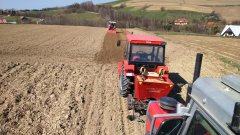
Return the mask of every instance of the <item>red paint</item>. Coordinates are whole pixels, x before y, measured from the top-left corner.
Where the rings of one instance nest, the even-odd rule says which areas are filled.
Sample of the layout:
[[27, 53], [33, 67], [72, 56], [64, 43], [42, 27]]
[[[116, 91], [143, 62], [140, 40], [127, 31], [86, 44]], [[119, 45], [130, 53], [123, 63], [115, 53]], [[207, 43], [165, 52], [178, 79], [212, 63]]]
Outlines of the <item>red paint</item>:
[[216, 24], [213, 22], [207, 22], [207, 26], [212, 26]]
[[0, 24], [2, 24], [7, 23], [6, 19], [0, 19]]
[[[138, 100], [143, 100], [154, 99], [156, 100], [160, 98], [160, 97], [167, 96], [168, 94], [171, 90], [174, 84], [172, 83], [170, 79], [164, 77], [161, 79], [158, 77], [152, 77], [146, 76], [144, 81], [140, 81], [137, 79], [143, 76], [137, 74], [134, 80], [135, 91], [134, 98], [136, 98]], [[149, 82], [146, 80], [156, 80], [156, 82]]]
[[131, 34], [129, 34], [126, 36], [127, 40], [131, 43], [140, 44], [148, 44], [161, 45], [164, 41], [159, 39], [158, 37], [150, 35], [139, 35], [133, 34], [135, 35]]
[[178, 23], [188, 23], [190, 21], [184, 18], [180, 18], [178, 19], [177, 19], [173, 22]]
[[129, 65], [127, 60], [124, 60], [124, 74], [125, 76], [127, 72], [131, 72], [134, 73], [134, 70], [135, 66], [133, 65]]
[[[151, 123], [149, 118], [148, 117], [150, 116], [153, 121], [153, 116], [157, 114], [166, 114], [170, 113], [169, 111], [165, 110], [160, 107], [160, 103], [159, 101], [157, 102], [153, 102], [149, 104], [149, 108], [148, 111], [149, 116], [147, 116], [146, 119], [146, 133], [149, 133], [151, 128]], [[154, 125], [156, 127], [157, 131], [159, 127], [163, 121], [168, 119], [173, 117], [166, 117], [164, 118], [156, 118]]]
[[[160, 98], [160, 97], [167, 96], [168, 94], [172, 89], [174, 84], [173, 83], [169, 78], [169, 70], [167, 66], [157, 66], [156, 69], [148, 68], [146, 70], [149, 74], [144, 76], [139, 74], [140, 67], [136, 68], [134, 64], [130, 65], [128, 59], [125, 58], [124, 61], [118, 63], [118, 74], [120, 74], [121, 73], [122, 65], [124, 65], [124, 74], [126, 77], [126, 73], [133, 73], [133, 75], [131, 79], [132, 82], [133, 80], [134, 88], [134, 94], [133, 96], [135, 101], [146, 101], [146, 104], [150, 99], [154, 99], [156, 100]], [[166, 43], [164, 41], [155, 36], [147, 35], [140, 35], [130, 34], [126, 36], [127, 41], [131, 44], [127, 44], [129, 45], [133, 44], [133, 43], [152, 46], [150, 45], [162, 45], [162, 43]], [[162, 68], [164, 71], [163, 77], [159, 77], [159, 72]], [[138, 57], [133, 57], [134, 60]], [[139, 78], [143, 78], [144, 79], [139, 79]]]

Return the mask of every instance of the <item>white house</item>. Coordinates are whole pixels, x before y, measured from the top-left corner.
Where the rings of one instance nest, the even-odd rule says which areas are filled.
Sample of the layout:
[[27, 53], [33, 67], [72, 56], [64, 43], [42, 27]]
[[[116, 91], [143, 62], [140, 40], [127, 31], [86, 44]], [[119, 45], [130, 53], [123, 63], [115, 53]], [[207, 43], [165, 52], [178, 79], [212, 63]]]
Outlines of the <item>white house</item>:
[[231, 36], [236, 37], [240, 36], [240, 25], [226, 25], [222, 32], [221, 33], [222, 36]]

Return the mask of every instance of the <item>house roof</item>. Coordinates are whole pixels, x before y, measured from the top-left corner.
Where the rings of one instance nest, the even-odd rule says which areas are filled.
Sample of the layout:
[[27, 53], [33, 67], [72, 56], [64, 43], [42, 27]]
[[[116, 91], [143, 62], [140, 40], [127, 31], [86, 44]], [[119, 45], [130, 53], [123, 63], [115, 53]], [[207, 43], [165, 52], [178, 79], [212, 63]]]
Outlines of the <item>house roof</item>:
[[210, 22], [212, 21], [208, 22], [207, 23], [208, 26], [212, 26], [216, 23], [214, 22]]
[[164, 41], [155, 36], [149, 35], [142, 35], [132, 34], [128, 34], [126, 37], [128, 41], [132, 43], [145, 44], [154, 44], [161, 45]]
[[109, 21], [108, 23], [113, 24], [117, 23], [114, 21]]
[[225, 34], [226, 32], [230, 31], [236, 36], [240, 36], [240, 25], [226, 25], [222, 32], [221, 31], [221, 35]]
[[7, 23], [6, 19], [0, 19], [0, 23]]
[[181, 19], [177, 19], [173, 22], [178, 23], [188, 23], [190, 21], [184, 18], [179, 18]]

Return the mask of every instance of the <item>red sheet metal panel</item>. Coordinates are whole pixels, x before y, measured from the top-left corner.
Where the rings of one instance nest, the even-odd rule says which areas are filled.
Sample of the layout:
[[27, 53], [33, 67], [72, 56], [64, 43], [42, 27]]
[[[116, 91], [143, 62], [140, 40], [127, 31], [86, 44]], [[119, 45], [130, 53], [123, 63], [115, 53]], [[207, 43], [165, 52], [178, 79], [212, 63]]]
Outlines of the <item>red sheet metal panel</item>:
[[142, 78], [142, 75], [137, 75], [134, 80], [135, 90], [134, 98], [138, 99], [139, 100], [156, 99], [156, 100], [160, 98], [160, 97], [167, 96], [168, 94], [171, 90], [173, 86], [173, 83], [169, 80], [171, 79], [165, 78], [161, 79], [158, 77], [154, 77]]
[[150, 44], [161, 45], [164, 41], [155, 36], [149, 35], [141, 35], [133, 34], [129, 34], [126, 36], [127, 40], [131, 43], [142, 44]]
[[[154, 101], [156, 102], [150, 102], [149, 107], [147, 111], [147, 116], [146, 120], [147, 118], [146, 122], [147, 126], [146, 124], [146, 133], [149, 133], [151, 128], [151, 123], [153, 119], [153, 116], [156, 114], [166, 114], [170, 113], [169, 111], [165, 110], [163, 110], [160, 106], [160, 102], [158, 101]], [[157, 133], [156, 132], [161, 124], [164, 120], [169, 119], [167, 118], [156, 118], [153, 129], [153, 133]]]

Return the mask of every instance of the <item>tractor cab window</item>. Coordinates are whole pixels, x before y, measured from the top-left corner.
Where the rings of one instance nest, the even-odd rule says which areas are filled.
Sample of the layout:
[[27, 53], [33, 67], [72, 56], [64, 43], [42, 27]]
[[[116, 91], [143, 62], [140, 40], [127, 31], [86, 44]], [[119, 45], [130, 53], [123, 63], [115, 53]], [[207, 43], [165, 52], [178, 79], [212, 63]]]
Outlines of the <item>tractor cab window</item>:
[[155, 64], [153, 63], [160, 64], [164, 64], [164, 46], [156, 45], [148, 45], [136, 44], [132, 44], [130, 50], [130, 57], [129, 59], [131, 63], [144, 63]]
[[197, 111], [196, 112], [194, 115], [189, 128], [187, 134], [188, 135], [220, 135], [206, 119]]

